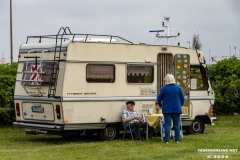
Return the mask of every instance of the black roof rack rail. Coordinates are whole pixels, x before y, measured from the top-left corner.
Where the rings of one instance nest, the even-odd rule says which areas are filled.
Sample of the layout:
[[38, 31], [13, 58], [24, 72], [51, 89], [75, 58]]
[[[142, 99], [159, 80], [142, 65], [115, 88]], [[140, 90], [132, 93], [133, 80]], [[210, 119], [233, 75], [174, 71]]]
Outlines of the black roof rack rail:
[[51, 40], [61, 39], [66, 40], [71, 39], [72, 41], [73, 42], [76, 37], [82, 36], [82, 37], [84, 40], [86, 42], [90, 36], [97, 37], [109, 37], [109, 43], [112, 43], [112, 40], [115, 38], [120, 40], [124, 42], [122, 43], [127, 43], [134, 44], [134, 43], [128, 40], [118, 36], [110, 35], [91, 34], [78, 34], [72, 33], [69, 27], [61, 27], [56, 35], [50, 35], [34, 36], [27, 36], [26, 44], [28, 44], [30, 39], [37, 39], [38, 41], [38, 43], [42, 43], [42, 40], [45, 39], [53, 39]]

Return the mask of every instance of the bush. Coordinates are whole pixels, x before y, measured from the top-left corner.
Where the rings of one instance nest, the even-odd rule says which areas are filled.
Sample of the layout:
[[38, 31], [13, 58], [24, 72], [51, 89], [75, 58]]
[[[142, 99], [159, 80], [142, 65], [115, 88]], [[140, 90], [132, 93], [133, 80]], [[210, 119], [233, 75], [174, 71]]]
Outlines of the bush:
[[217, 63], [209, 67], [208, 68], [208, 74], [212, 84], [213, 90], [214, 88], [216, 98], [215, 105], [215, 112], [221, 114], [226, 114], [239, 113], [240, 111], [240, 68], [240, 60], [239, 60], [235, 57], [232, 58], [222, 60]]
[[17, 64], [18, 63], [14, 63], [11, 65], [0, 64], [0, 125], [6, 125], [11, 124], [15, 117], [14, 110], [14, 89], [16, 80]]
[[12, 124], [12, 123], [15, 119], [15, 111], [13, 109], [9, 108], [0, 108], [0, 126], [7, 126]]

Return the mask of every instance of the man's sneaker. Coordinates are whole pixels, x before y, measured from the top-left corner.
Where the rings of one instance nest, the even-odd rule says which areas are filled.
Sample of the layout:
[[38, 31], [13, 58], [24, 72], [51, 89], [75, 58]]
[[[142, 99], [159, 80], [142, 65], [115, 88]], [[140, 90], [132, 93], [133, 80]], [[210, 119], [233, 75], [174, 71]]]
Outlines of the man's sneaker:
[[170, 142], [165, 142], [163, 143], [168, 144]]
[[180, 141], [176, 141], [176, 143], [180, 143]]

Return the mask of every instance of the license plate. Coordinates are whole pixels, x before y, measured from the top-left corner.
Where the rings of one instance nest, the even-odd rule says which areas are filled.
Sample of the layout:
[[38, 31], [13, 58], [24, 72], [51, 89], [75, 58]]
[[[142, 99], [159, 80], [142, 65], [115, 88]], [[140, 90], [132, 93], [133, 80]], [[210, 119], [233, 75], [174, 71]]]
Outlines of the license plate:
[[43, 113], [44, 113], [44, 107], [38, 106], [32, 106], [32, 112]]

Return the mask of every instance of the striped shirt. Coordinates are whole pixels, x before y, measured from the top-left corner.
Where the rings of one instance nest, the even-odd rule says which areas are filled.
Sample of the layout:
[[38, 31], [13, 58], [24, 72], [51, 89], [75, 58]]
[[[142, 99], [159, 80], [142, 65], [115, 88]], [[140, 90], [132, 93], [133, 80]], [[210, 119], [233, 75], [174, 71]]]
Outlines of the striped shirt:
[[[129, 118], [137, 115], [138, 116], [139, 115], [138, 112], [137, 112], [133, 110], [133, 111], [126, 109], [124, 109], [122, 115], [122, 119]], [[127, 123], [139, 122], [137, 119], [135, 119], [130, 121]]]

